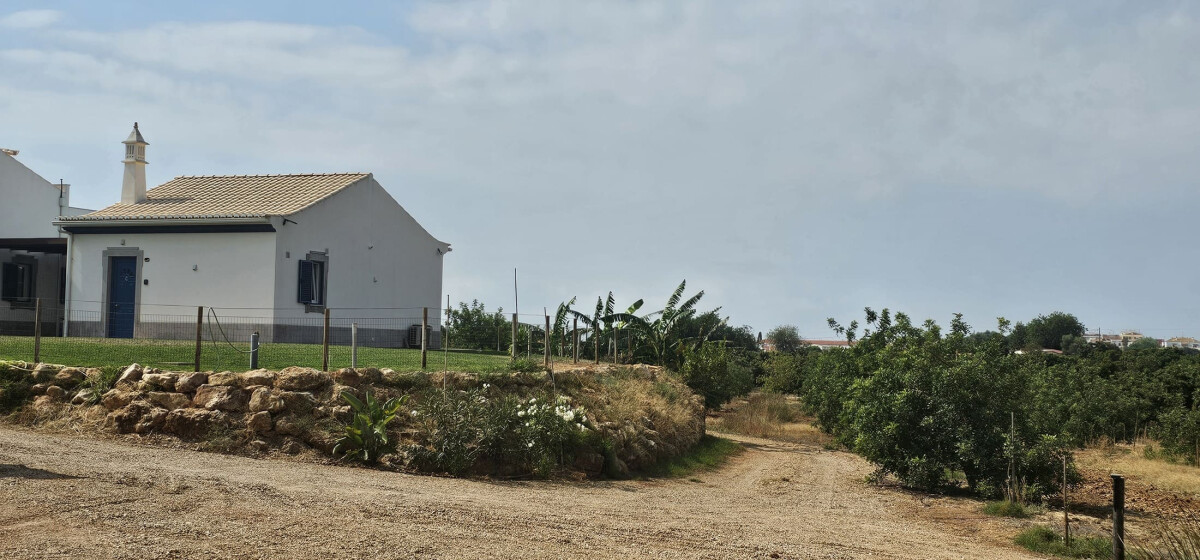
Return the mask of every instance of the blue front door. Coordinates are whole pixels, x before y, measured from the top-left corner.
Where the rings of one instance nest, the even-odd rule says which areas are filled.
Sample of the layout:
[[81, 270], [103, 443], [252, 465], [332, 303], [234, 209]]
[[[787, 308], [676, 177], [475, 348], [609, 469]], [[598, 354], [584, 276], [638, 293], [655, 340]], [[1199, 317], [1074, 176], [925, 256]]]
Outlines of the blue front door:
[[123, 257], [110, 257], [108, 287], [107, 334], [108, 338], [132, 338], [134, 329], [135, 300], [137, 285], [136, 257], [127, 256]]

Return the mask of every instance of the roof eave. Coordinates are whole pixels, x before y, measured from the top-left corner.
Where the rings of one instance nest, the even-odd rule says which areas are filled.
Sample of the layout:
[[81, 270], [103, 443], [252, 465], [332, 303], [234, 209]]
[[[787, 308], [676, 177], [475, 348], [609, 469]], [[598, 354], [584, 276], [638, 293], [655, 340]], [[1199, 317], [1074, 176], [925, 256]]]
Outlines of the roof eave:
[[96, 227], [113, 227], [147, 225], [162, 225], [166, 224], [177, 225], [239, 224], [261, 224], [270, 223], [270, 216], [234, 217], [182, 217], [174, 218], [170, 217], [152, 218], [122, 218], [118, 217], [85, 219], [65, 219], [61, 216], [51, 224], [59, 227], [84, 225]]

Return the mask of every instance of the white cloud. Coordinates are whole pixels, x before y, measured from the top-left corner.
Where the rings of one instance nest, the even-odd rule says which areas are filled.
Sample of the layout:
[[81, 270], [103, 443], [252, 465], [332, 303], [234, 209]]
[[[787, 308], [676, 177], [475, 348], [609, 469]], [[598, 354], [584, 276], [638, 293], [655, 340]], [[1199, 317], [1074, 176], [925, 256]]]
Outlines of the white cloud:
[[16, 29], [34, 29], [47, 27], [56, 23], [61, 20], [64, 14], [56, 10], [37, 9], [14, 12], [0, 18], [0, 27]]
[[[556, 271], [573, 269], [569, 281], [580, 296], [626, 285], [666, 293], [684, 276], [730, 286], [720, 293], [781, 293], [792, 283], [837, 291], [790, 261], [826, 259], [844, 248], [809, 253], [808, 243], [828, 237], [811, 213], [842, 211], [880, 200], [896, 202], [898, 223], [878, 224], [880, 237], [896, 236], [913, 195], [943, 189], [1008, 193], [1037, 203], [1163, 196], [1194, 185], [1200, 165], [1192, 153], [1200, 138], [1200, 62], [1200, 28], [1194, 8], [1130, 10], [1105, 17], [1037, 4], [956, 3], [946, 9], [858, 2], [508, 2], [419, 3], [404, 28], [385, 36], [359, 28], [267, 22], [163, 23], [117, 31], [63, 30], [0, 52], [0, 120], [27, 145], [68, 145], [79, 161], [74, 193], [96, 207], [115, 197], [120, 171], [112, 155], [135, 119], [152, 143], [151, 174], [368, 170], [376, 174], [434, 233], [456, 244], [447, 278], [494, 268], [501, 274], [584, 250], [588, 258], [534, 272], [554, 294]], [[451, 291], [475, 292], [474, 277]], [[635, 280], [623, 274], [626, 267], [646, 272]], [[573, 228], [591, 229], [595, 238], [570, 233]], [[794, 296], [807, 307], [822, 297]], [[514, 229], [497, 236], [497, 222]]]

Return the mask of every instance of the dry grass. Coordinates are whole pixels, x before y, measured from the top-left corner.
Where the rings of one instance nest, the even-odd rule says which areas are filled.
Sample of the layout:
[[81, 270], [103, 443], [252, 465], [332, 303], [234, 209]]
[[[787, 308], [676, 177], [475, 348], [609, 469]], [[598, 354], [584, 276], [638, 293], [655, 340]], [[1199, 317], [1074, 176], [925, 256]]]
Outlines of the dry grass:
[[1091, 470], [1117, 472], [1160, 489], [1200, 498], [1200, 467], [1168, 462], [1160, 459], [1146, 459], [1146, 449], [1149, 443], [1137, 443], [1131, 445], [1121, 444], [1090, 447], [1076, 454], [1076, 460], [1081, 467]]
[[711, 430], [800, 443], [824, 446], [831, 445], [832, 438], [814, 426], [812, 419], [804, 414], [797, 398], [773, 393], [755, 393], [744, 399], [736, 400], [725, 407], [711, 423]]

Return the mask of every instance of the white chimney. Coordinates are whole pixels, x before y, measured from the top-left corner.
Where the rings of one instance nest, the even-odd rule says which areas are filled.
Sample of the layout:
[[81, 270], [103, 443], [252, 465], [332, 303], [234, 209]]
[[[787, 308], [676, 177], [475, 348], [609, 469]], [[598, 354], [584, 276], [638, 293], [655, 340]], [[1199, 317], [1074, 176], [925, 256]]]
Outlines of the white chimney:
[[122, 143], [126, 145], [125, 157], [123, 161], [124, 165], [124, 171], [121, 204], [133, 204], [142, 202], [146, 200], [146, 189], [145, 167], [148, 163], [145, 158], [145, 148], [148, 144], [142, 136], [135, 121], [133, 130], [127, 139]]

